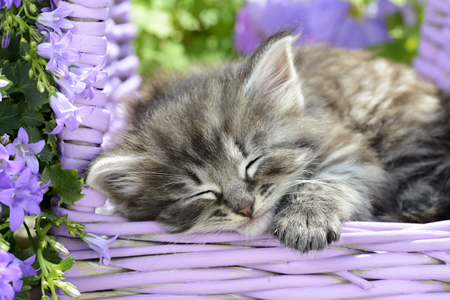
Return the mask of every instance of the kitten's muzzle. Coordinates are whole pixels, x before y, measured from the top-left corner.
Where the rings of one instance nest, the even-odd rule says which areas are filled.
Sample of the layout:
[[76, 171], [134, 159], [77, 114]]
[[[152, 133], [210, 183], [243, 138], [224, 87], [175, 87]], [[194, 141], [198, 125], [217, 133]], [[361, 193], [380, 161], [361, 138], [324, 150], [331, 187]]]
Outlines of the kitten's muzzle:
[[252, 218], [253, 212], [254, 211], [253, 206], [253, 202], [252, 204], [248, 206], [243, 209], [239, 210], [237, 213], [246, 217]]

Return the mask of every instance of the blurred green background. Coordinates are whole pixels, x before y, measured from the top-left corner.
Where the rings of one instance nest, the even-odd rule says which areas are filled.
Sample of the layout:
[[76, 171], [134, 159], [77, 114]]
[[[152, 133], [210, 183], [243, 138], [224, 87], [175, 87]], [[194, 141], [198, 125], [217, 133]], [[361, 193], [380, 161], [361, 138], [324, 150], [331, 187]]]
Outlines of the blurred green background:
[[[219, 62], [231, 57], [239, 57], [233, 49], [233, 29], [237, 11], [244, 4], [245, 0], [132, 0], [132, 19], [138, 27], [138, 36], [135, 41], [135, 46], [141, 61], [140, 73], [144, 75], [150, 74], [160, 67], [180, 71], [186, 69], [190, 64]], [[370, 47], [379, 55], [400, 62], [409, 64], [417, 52], [419, 41], [419, 29], [422, 18], [423, 8], [419, 0], [390, 0], [395, 3], [403, 3], [408, 2], [416, 8], [418, 17], [417, 23], [412, 26], [404, 26], [400, 13], [388, 17], [389, 33], [393, 39], [391, 43]], [[358, 4], [369, 2], [374, 0], [347, 0]]]
[[133, 20], [138, 25], [138, 36], [134, 44], [141, 61], [140, 72], [144, 74], [150, 73], [159, 67], [181, 70], [185, 69], [189, 64], [198, 63], [210, 63], [224, 60], [234, 54], [232, 43], [233, 30], [236, 12], [243, 4], [245, 0], [132, 0], [133, 6], [132, 12]]

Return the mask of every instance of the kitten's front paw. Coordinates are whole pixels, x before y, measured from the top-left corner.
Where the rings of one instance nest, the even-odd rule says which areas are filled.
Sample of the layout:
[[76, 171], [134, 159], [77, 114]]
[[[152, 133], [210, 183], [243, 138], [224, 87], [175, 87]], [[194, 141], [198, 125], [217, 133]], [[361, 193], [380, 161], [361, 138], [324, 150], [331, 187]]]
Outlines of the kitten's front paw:
[[312, 250], [322, 250], [331, 242], [339, 240], [341, 228], [341, 222], [337, 215], [326, 215], [322, 213], [312, 213], [302, 212], [297, 213], [294, 211], [286, 209], [277, 214], [271, 227], [271, 233], [278, 237], [280, 241], [285, 247], [292, 248], [305, 252]]

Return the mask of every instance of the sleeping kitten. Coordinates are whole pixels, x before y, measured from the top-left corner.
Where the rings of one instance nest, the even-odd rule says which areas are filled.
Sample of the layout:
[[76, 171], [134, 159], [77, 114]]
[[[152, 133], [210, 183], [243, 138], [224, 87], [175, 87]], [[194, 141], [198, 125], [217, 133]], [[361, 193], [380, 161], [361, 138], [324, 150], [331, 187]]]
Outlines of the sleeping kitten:
[[324, 45], [311, 45], [300, 48], [293, 47], [294, 39], [285, 32], [273, 36], [253, 54], [237, 64], [230, 64], [216, 70], [192, 75], [183, 79], [162, 79], [158, 82], [148, 82], [148, 91], [129, 105], [129, 127], [119, 143], [111, 150], [101, 155], [91, 163], [86, 173], [86, 181], [89, 186], [103, 193], [116, 205], [118, 213], [132, 220], [157, 220], [171, 233], [183, 233], [218, 231], [236, 231], [246, 235], [258, 235], [269, 229], [285, 246], [304, 251], [323, 249], [329, 243], [339, 239], [341, 222], [352, 220], [373, 220], [426, 222], [449, 218], [450, 151], [447, 108], [442, 105], [433, 86], [419, 80], [412, 69], [380, 59], [373, 59], [370, 53], [331, 48]]

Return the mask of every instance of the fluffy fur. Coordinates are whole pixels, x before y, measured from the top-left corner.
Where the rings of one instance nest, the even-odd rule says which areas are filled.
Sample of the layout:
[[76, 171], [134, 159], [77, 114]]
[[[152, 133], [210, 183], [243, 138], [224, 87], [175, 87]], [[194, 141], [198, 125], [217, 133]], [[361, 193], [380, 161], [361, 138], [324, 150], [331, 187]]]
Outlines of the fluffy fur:
[[324, 45], [312, 45], [299, 48], [293, 47], [294, 38], [284, 33], [270, 37], [267, 43], [241, 62], [178, 79], [164, 77], [158, 82], [150, 82], [145, 92], [129, 106], [129, 128], [116, 146], [93, 161], [86, 172], [86, 184], [103, 193], [116, 205], [118, 213], [132, 220], [158, 220], [169, 232], [180, 233], [232, 230], [248, 235], [257, 235], [268, 229], [286, 246], [304, 251], [323, 249], [328, 243], [339, 239], [341, 222], [351, 220], [372, 220], [425, 222], [449, 218], [449, 151], [448, 110], [431, 84], [419, 80], [412, 69], [373, 57], [365, 52], [331, 48]]

